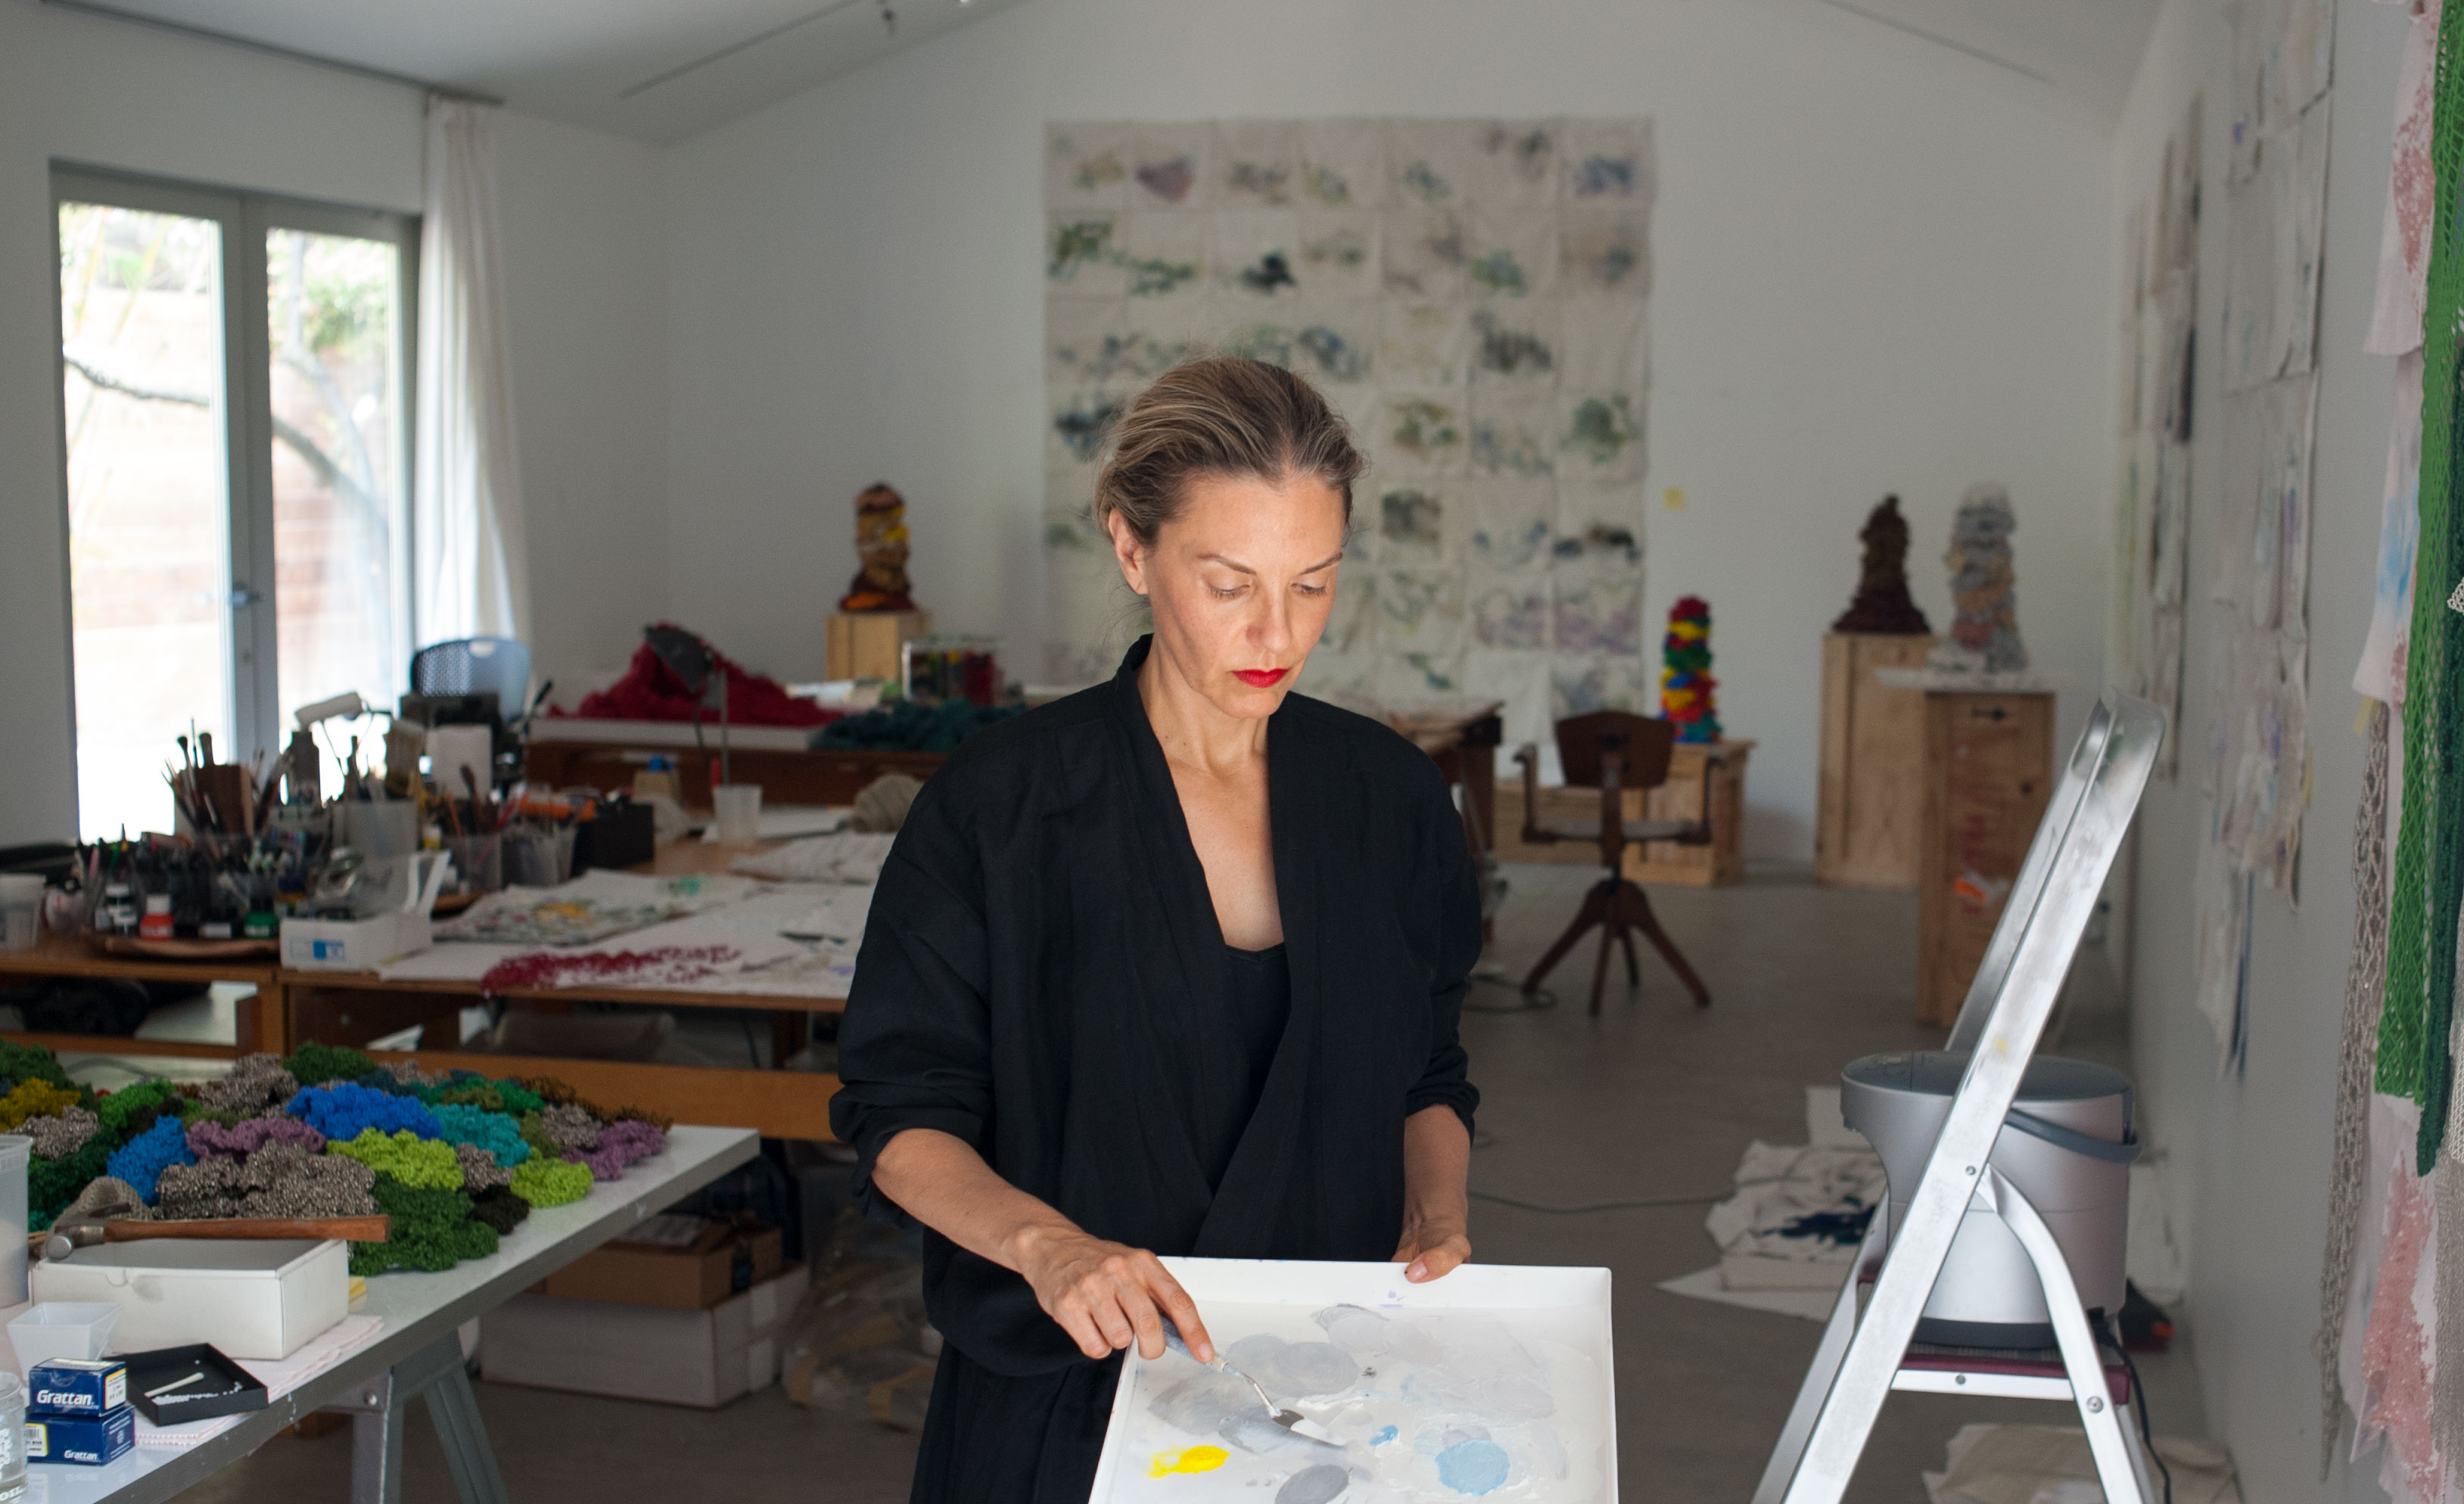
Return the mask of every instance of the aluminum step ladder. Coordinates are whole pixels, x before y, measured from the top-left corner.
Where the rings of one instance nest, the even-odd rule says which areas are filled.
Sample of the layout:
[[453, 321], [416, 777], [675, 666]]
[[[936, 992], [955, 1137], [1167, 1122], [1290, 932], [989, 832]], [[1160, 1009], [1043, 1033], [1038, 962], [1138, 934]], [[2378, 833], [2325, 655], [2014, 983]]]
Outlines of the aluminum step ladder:
[[[1959, 1014], [1947, 1048], [1971, 1055], [1901, 1228], [1888, 1227], [1888, 1202], [1876, 1210], [1752, 1504], [1838, 1504], [1889, 1391], [1896, 1389], [2066, 1401], [2078, 1408], [2108, 1504], [2149, 1504], [2146, 1461], [2128, 1424], [2133, 1397], [2125, 1381], [2116, 1393], [2063, 1253], [2036, 1210], [1989, 1161], [2147, 780], [2164, 730], [2164, 716], [2150, 704], [2110, 692], [2097, 706], [2071, 754]], [[1970, 1204], [2000, 1216], [2025, 1251], [2042, 1286], [2057, 1343], [2058, 1364], [1966, 1360], [1942, 1350], [1911, 1353], [1916, 1327]], [[1874, 1291], [1859, 1315], [1859, 1289], [1869, 1274]]]

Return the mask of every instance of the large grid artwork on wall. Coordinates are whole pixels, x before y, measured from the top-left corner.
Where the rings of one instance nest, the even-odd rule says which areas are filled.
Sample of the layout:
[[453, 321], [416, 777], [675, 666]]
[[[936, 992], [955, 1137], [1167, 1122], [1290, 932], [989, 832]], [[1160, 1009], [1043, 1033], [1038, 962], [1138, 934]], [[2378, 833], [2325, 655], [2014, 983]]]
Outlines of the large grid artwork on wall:
[[1088, 508], [1106, 435], [1131, 396], [1177, 360], [1204, 350], [1264, 359], [1306, 374], [1351, 422], [1369, 458], [1333, 617], [1301, 686], [1395, 702], [1459, 691], [1507, 701], [1510, 738], [1542, 738], [1550, 717], [1608, 706], [1651, 710], [1657, 704], [1641, 617], [1649, 220], [1655, 183], [1651, 124], [1641, 119], [1521, 122], [1443, 119], [1052, 124], [1045, 149], [1046, 673], [1059, 682], [1088, 682], [1111, 673], [1137, 618]]

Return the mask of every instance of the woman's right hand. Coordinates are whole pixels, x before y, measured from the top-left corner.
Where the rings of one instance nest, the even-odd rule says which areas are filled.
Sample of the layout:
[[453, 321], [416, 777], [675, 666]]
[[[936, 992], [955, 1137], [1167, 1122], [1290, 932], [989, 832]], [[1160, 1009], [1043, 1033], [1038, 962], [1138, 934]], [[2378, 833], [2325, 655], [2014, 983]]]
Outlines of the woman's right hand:
[[1199, 1362], [1212, 1362], [1215, 1352], [1193, 1300], [1153, 1253], [1089, 1235], [1072, 1227], [1033, 1227], [1022, 1233], [1015, 1267], [1030, 1285], [1042, 1308], [1063, 1327], [1088, 1358], [1100, 1360], [1135, 1343], [1142, 1357], [1153, 1361], [1166, 1351], [1162, 1320], [1168, 1317]]

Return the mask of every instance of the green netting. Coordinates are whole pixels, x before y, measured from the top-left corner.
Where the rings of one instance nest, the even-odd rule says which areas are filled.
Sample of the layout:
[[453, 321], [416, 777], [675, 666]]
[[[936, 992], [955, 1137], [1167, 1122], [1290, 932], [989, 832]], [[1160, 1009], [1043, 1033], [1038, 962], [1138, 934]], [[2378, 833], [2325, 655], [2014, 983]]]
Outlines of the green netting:
[[2459, 456], [2457, 330], [2464, 306], [2464, 248], [2454, 242], [2459, 167], [2464, 162], [2464, 4], [2449, 8], [2441, 16], [2432, 138], [2435, 199], [2425, 319], [2423, 440], [2415, 587], [2407, 665], [2404, 728], [2405, 773], [2398, 843], [2393, 861], [2387, 984], [2377, 1059], [2377, 1089], [2421, 1102], [2420, 1170], [2432, 1168], [2445, 1123], [2450, 1070], [2448, 1035], [2456, 972], [2457, 913], [2464, 892], [2464, 861], [2435, 860], [2464, 837], [2464, 793], [2453, 774], [2464, 768], [2464, 708], [2454, 690], [2464, 680], [2464, 636], [2447, 603], [2448, 588], [2464, 576], [2464, 530], [2455, 526], [2453, 487], [2464, 471]]

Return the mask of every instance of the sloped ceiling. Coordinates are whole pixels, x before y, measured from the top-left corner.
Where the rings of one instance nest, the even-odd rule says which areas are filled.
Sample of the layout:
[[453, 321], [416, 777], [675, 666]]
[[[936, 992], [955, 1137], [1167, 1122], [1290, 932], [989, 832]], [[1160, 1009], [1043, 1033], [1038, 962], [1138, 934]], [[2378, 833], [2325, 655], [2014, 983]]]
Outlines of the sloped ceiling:
[[[522, 111], [664, 145], [706, 130], [1019, 0], [47, 0], [70, 8], [167, 23], [501, 97]], [[2119, 115], [2160, 0], [1778, 0], [1779, 4], [1818, 8], [2008, 70], [2078, 98], [2101, 120]], [[1154, 0], [1158, 4], [1237, 4], [1239, 0]]]
[[1017, 0], [99, 0], [67, 9], [114, 11], [499, 97], [525, 113], [589, 126], [658, 145], [685, 139], [1003, 7]]

